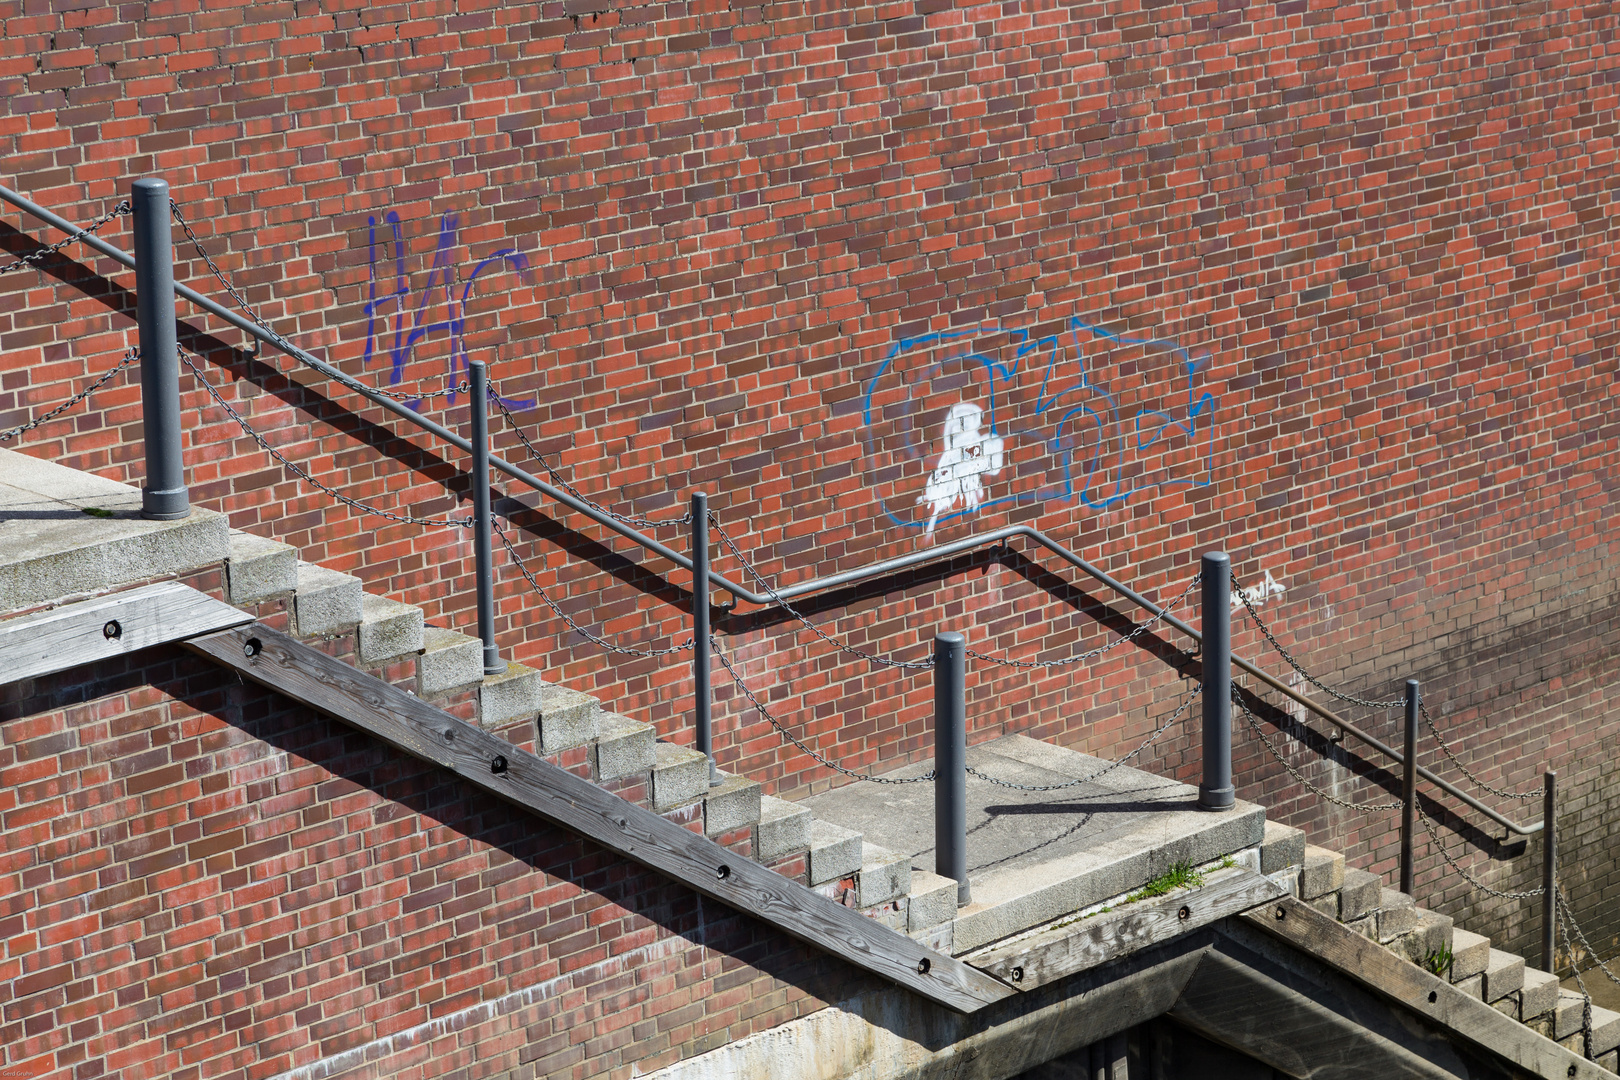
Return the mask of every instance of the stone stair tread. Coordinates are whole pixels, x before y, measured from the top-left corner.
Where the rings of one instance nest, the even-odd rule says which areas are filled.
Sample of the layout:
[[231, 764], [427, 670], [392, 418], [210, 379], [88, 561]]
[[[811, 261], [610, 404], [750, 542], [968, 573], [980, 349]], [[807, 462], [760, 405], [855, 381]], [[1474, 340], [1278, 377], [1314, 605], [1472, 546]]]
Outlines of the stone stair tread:
[[660, 813], [695, 802], [708, 793], [708, 758], [696, 749], [661, 741], [654, 744], [654, 760], [651, 768], [653, 810]]
[[496, 728], [536, 717], [540, 707], [542, 681], [537, 670], [516, 662], [508, 662], [503, 672], [483, 675], [480, 691], [480, 722], [487, 728]]
[[1306, 846], [1304, 832], [1299, 829], [1268, 820], [1264, 824], [1263, 837], [1260, 846], [1261, 873], [1268, 875], [1283, 872], [1303, 864]]
[[543, 753], [552, 754], [590, 743], [596, 739], [599, 732], [600, 718], [604, 711], [598, 699], [588, 694], [557, 684], [541, 681], [538, 692], [539, 702], [538, 709], [540, 745]]
[[1371, 913], [1379, 907], [1382, 882], [1378, 875], [1354, 868], [1347, 868], [1344, 873], [1340, 894], [1340, 921], [1347, 923]]
[[1559, 982], [1557, 975], [1527, 966], [1524, 973], [1521, 991], [1521, 1020], [1529, 1020], [1552, 1011], [1558, 1002]]
[[654, 763], [654, 732], [651, 726], [615, 713], [603, 712], [599, 718], [598, 732], [594, 748], [597, 780], [610, 780], [650, 771]]
[[227, 577], [227, 598], [232, 605], [241, 605], [292, 592], [297, 588], [297, 550], [290, 545], [251, 533], [233, 529], [228, 534]]
[[1594, 1004], [1592, 1008], [1592, 1021], [1590, 1053], [1594, 1056], [1601, 1055], [1620, 1047], [1620, 1013]]
[[1410, 933], [1418, 925], [1421, 910], [1416, 905], [1413, 897], [1386, 887], [1380, 889], [1378, 908], [1378, 941], [1387, 944], [1397, 938]]
[[925, 931], [954, 919], [957, 911], [958, 882], [951, 878], [913, 868], [911, 872], [908, 914], [908, 932], [915, 933]]
[[756, 825], [755, 844], [755, 856], [763, 860], [771, 860], [808, 849], [810, 844], [810, 828], [812, 815], [809, 809], [785, 800], [769, 796], [761, 796], [760, 820]]
[[294, 594], [294, 622], [299, 636], [330, 634], [357, 626], [361, 622], [363, 587], [358, 577], [300, 560], [296, 565], [296, 582]]
[[1484, 973], [1483, 999], [1493, 1003], [1523, 988], [1526, 967], [1525, 961], [1517, 955], [1491, 948]]
[[709, 788], [705, 799], [705, 833], [712, 838], [741, 829], [756, 827], [761, 819], [763, 794], [761, 785], [757, 782], [720, 771], [721, 784]]
[[423, 650], [418, 662], [418, 674], [421, 693], [425, 696], [440, 694], [451, 689], [478, 683], [483, 679], [482, 642], [477, 638], [439, 627], [425, 626], [423, 630]]
[[423, 611], [414, 605], [362, 592], [358, 640], [359, 656], [363, 663], [372, 664], [420, 652], [423, 647]]
[[1554, 1040], [1562, 1040], [1580, 1031], [1582, 1027], [1584, 1012], [1584, 998], [1580, 993], [1560, 988], [1554, 1012]]
[[863, 838], [861, 834], [820, 819], [813, 819], [810, 828], [809, 866], [810, 884], [817, 885], [853, 874], [860, 869]]
[[1300, 898], [1307, 901], [1314, 900], [1340, 890], [1344, 882], [1345, 860], [1342, 854], [1324, 848], [1306, 845], [1300, 879]]
[[1458, 982], [1470, 977], [1482, 974], [1486, 969], [1492, 949], [1490, 939], [1460, 928], [1453, 928], [1451, 946], [1452, 953], [1451, 981]]
[[863, 840], [861, 844], [861, 862], [857, 885], [857, 907], [865, 908], [890, 901], [910, 893], [911, 857]]

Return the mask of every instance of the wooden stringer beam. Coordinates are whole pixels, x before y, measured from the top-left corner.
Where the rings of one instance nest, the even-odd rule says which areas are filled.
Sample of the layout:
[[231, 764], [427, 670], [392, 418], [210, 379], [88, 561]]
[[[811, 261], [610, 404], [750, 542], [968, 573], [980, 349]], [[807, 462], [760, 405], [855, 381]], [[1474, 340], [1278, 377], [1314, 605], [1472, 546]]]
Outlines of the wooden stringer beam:
[[351, 725], [408, 754], [438, 766], [483, 789], [830, 954], [955, 1011], [967, 1014], [1018, 992], [994, 976], [931, 949], [762, 866], [396, 688], [258, 623], [222, 631], [184, 642], [186, 648], [276, 692]]

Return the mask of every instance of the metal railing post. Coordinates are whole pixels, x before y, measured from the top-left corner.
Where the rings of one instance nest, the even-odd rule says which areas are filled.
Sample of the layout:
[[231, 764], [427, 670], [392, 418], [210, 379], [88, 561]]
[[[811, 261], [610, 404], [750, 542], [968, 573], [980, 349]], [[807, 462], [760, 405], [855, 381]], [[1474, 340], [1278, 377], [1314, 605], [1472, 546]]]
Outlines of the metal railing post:
[[155, 520], [174, 520], [188, 517], [190, 510], [181, 449], [178, 359], [169, 185], [160, 178], [142, 178], [133, 182], [131, 192], [135, 249], [136, 290], [146, 474], [142, 495], [142, 517]]
[[1543, 895], [1541, 970], [1554, 973], [1557, 911], [1556, 906], [1556, 873], [1557, 851], [1556, 816], [1556, 772], [1548, 769], [1544, 774], [1543, 863], [1542, 883]]
[[697, 749], [708, 758], [710, 788], [717, 786], [722, 782], [713, 755], [712, 735], [711, 648], [710, 620], [708, 511], [706, 493], [694, 491], [691, 497], [692, 562], [692, 603], [694, 694], [694, 708]]
[[1405, 723], [1401, 838], [1400, 891], [1409, 895], [1413, 893], [1413, 835], [1416, 805], [1416, 742], [1420, 700], [1420, 686], [1418, 680], [1407, 680], [1405, 687]]
[[469, 360], [469, 370], [472, 458], [471, 480], [474, 521], [473, 526], [477, 584], [477, 612], [478, 632], [483, 644], [483, 670], [486, 675], [506, 672], [506, 665], [501, 659], [495, 639], [489, 453], [487, 368], [485, 362]]
[[966, 858], [966, 766], [965, 637], [958, 632], [938, 632], [934, 644], [935, 744], [936, 874], [958, 881], [957, 902], [959, 907], [971, 903]]
[[1199, 788], [1198, 805], [1200, 809], [1218, 811], [1233, 808], [1235, 801], [1231, 762], [1232, 695], [1230, 635], [1230, 560], [1226, 553], [1214, 550], [1201, 556], [1201, 607], [1203, 696], [1202, 707], [1202, 782]]

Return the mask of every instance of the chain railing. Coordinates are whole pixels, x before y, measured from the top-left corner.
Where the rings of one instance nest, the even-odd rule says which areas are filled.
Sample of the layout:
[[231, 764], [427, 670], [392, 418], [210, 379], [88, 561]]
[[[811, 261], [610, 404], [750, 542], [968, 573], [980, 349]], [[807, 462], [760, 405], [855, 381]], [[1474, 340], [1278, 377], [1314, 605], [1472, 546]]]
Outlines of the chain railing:
[[[745, 603], [774, 607], [806, 594], [831, 590], [986, 548], [1006, 549], [1011, 540], [1021, 538], [1047, 551], [1151, 613], [1161, 623], [1200, 643], [1203, 637], [1189, 625], [1083, 559], [1063, 545], [1029, 526], [1013, 526], [793, 585], [755, 591], [712, 571], [707, 574], [710, 587], [723, 589]], [[169, 208], [217, 282], [245, 314], [240, 314], [179, 283], [173, 285], [174, 293], [422, 429], [470, 454], [471, 442], [409, 407], [392, 392], [369, 386], [297, 346], [271, 327], [229, 280], [177, 205]], [[636, 529], [681, 523], [682, 519], [664, 521], [618, 514], [584, 497], [571, 483], [560, 488], [496, 457], [489, 458], [490, 466], [628, 539], [685, 571], [693, 569], [690, 558]], [[1231, 663], [1343, 731], [1400, 763], [1402, 754], [1243, 659], [1232, 656]], [[95, 234], [105, 220], [80, 228], [8, 189], [0, 188], [0, 198], [44, 221], [101, 254], [133, 269], [134, 259]], [[1520, 826], [1427, 769], [1418, 768], [1418, 775], [1511, 831], [1525, 836], [1539, 831], [1542, 824]], [[383, 517], [429, 524], [465, 524], [460, 520], [419, 518], [382, 511]], [[1386, 707], [1391, 704], [1323, 690], [1350, 703]], [[329, 490], [328, 494], [368, 513], [380, 510]], [[536, 456], [557, 480], [563, 479], [540, 455]], [[980, 654], [979, 658], [1001, 663], [1008, 658]], [[532, 453], [535, 447], [523, 433], [519, 438]], [[211, 395], [224, 404], [210, 384], [203, 380]], [[1139, 627], [1125, 637], [1130, 640], [1142, 632]], [[1255, 615], [1253, 604], [1244, 596], [1245, 606]], [[106, 220], [124, 212], [116, 206]], [[437, 393], [450, 394], [460, 387], [451, 387]]]
[[43, 414], [35, 417], [23, 424], [0, 432], [0, 444], [37, 428], [74, 407], [103, 386], [121, 371], [138, 361], [140, 353], [139, 348], [130, 348], [115, 365], [81, 390]]
[[61, 240], [31, 252], [19, 254], [16, 260], [0, 266], [0, 275], [26, 269], [41, 271], [46, 260], [72, 244], [94, 235], [109, 222], [133, 212], [129, 201], [120, 201], [115, 207], [80, 228], [73, 229]]
[[366, 514], [376, 516], [401, 524], [440, 527], [470, 528], [473, 522], [472, 518], [425, 517], [392, 511], [357, 500], [320, 481], [303, 466], [284, 455], [259, 432], [232, 406], [206, 378], [187, 352], [180, 351], [180, 359], [212, 400], [242, 431], [279, 464], [310, 486], [320, 491], [335, 501]]

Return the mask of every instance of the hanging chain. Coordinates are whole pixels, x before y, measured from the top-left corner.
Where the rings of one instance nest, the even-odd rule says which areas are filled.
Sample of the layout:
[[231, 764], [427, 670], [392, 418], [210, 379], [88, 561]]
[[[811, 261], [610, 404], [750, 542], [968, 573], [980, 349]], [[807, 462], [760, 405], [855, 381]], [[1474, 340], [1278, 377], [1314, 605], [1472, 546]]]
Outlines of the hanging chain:
[[1592, 1025], [1592, 1000], [1577, 962], [1568, 923], [1573, 921], [1573, 916], [1568, 914], [1568, 905], [1563, 899], [1561, 888], [1554, 882], [1554, 904], [1559, 924], [1577, 984], [1583, 999], [1582, 1022], [1581, 1032], [1584, 1056], [1589, 1061], [1593, 1060], [1591, 1045]]
[[1362, 812], [1381, 812], [1400, 808], [1404, 803], [1399, 799], [1385, 803], [1356, 804], [1331, 794], [1306, 778], [1280, 751], [1267, 736], [1257, 718], [1251, 713], [1237, 685], [1234, 681], [1230, 691], [1233, 700], [1242, 711], [1250, 727], [1269, 751], [1299, 783], [1319, 797], [1350, 810]]
[[1432, 821], [1419, 804], [1415, 809], [1416, 816], [1427, 832], [1432, 845], [1457, 874], [1474, 887], [1496, 897], [1506, 899], [1525, 899], [1545, 894], [1543, 887], [1517, 892], [1508, 892], [1496, 889], [1481, 882], [1459, 864], [1443, 845]]
[[965, 769], [968, 773], [997, 786], [1031, 792], [1046, 792], [1060, 790], [1090, 783], [1124, 766], [1150, 746], [1188, 710], [1193, 700], [1197, 698], [1202, 688], [1200, 684], [1194, 686], [1193, 690], [1185, 696], [1182, 702], [1152, 734], [1140, 745], [1122, 758], [1109, 764], [1094, 774], [1061, 783], [1048, 785], [1025, 785], [996, 778], [970, 766]]
[[750, 577], [771, 597], [773, 601], [825, 643], [877, 665], [899, 669], [918, 670], [932, 668], [934, 661], [930, 659], [915, 661], [899, 661], [865, 651], [828, 635], [797, 610], [774, 589], [742, 553], [738, 546], [720, 524], [716, 515], [710, 513], [710, 522], [718, 534], [722, 543], [742, 565]]
[[977, 659], [1001, 665], [1026, 669], [1055, 668], [1080, 663], [1106, 653], [1123, 644], [1131, 642], [1159, 622], [1181, 603], [1202, 580], [1201, 569], [1182, 591], [1167, 605], [1145, 622], [1135, 625], [1128, 634], [1114, 638], [1104, 644], [1080, 655], [1052, 661], [1023, 661], [981, 653], [972, 649], [966, 649], [967, 654]]
[[302, 466], [286, 457], [272, 445], [231, 406], [204, 376], [187, 352], [180, 350], [180, 358], [213, 400], [258, 446], [284, 467], [308, 484], [337, 501], [363, 513], [377, 516], [402, 524], [444, 527], [471, 527], [473, 518], [431, 518], [397, 513], [355, 500], [317, 479]]
[[[1385, 709], [1404, 705], [1404, 700], [1379, 701], [1354, 697], [1332, 689], [1307, 672], [1281, 644], [1261, 618], [1233, 575], [1232, 582], [1250, 617], [1270, 644], [1298, 674], [1315, 686], [1340, 700], [1370, 708]], [[1465, 765], [1455, 753], [1440, 732], [1429, 711], [1426, 702], [1420, 701], [1420, 712], [1445, 757], [1462, 772], [1467, 779], [1478, 787], [1498, 797], [1526, 801], [1541, 797], [1544, 793], [1542, 788], [1521, 792], [1496, 787], [1484, 781]]]
[[547, 459], [529, 439], [517, 419], [500, 396], [491, 388], [490, 396], [532, 459], [538, 463], [556, 483], [576, 499], [600, 513], [624, 524], [640, 528], [656, 528], [689, 525], [693, 519], [689, 510], [679, 518], [661, 519], [621, 515], [589, 498], [572, 485]]
[[1463, 773], [1468, 780], [1485, 791], [1502, 798], [1526, 801], [1542, 797], [1545, 793], [1543, 788], [1522, 792], [1494, 787], [1477, 776], [1458, 758], [1440, 732], [1430, 714], [1426, 704], [1420, 701], [1420, 711], [1430, 731], [1446, 758]]
[[573, 619], [553, 600], [531, 572], [508, 537], [498, 518], [492, 515], [492, 524], [503, 545], [514, 562], [531, 587], [550, 608], [559, 617], [576, 633], [602, 648], [618, 654], [639, 657], [659, 657], [693, 649], [693, 641], [689, 640], [681, 644], [665, 648], [645, 650], [620, 645], [591, 633]]
[[32, 252], [19, 255], [15, 261], [0, 266], [0, 275], [27, 268], [43, 271], [42, 264], [47, 257], [56, 254], [69, 245], [97, 232], [109, 222], [119, 217], [133, 213], [130, 202], [120, 201], [114, 208], [83, 227], [76, 230], [61, 240]]
[[32, 419], [23, 425], [0, 432], [0, 444], [40, 426], [75, 406], [108, 382], [119, 372], [139, 359], [139, 347], [128, 349], [118, 363], [82, 390], [46, 413]]
[[[1587, 939], [1575, 918], [1561, 886], [1555, 886], [1557, 891], [1556, 899], [1561, 911], [1565, 913], [1579, 940], [1596, 965], [1612, 983], [1620, 986], [1620, 979], [1597, 954]], [[1571, 950], [1572, 966], [1578, 967], [1574, 962], [1574, 954]]]
[[1343, 693], [1328, 686], [1306, 671], [1285, 647], [1280, 643], [1260, 616], [1234, 574], [1231, 578], [1231, 584], [1248, 613], [1267, 641], [1282, 657], [1289, 666], [1308, 682], [1337, 699], [1360, 706], [1377, 709], [1388, 709], [1404, 705], [1404, 698], [1384, 701], [1361, 698]]
[[747, 699], [764, 719], [783, 737], [825, 767], [858, 781], [894, 785], [931, 782], [935, 779], [935, 770], [930, 770], [922, 776], [908, 778], [891, 778], [853, 771], [823, 756], [790, 731], [774, 717], [747, 685], [715, 640], [711, 638], [713, 653]]

